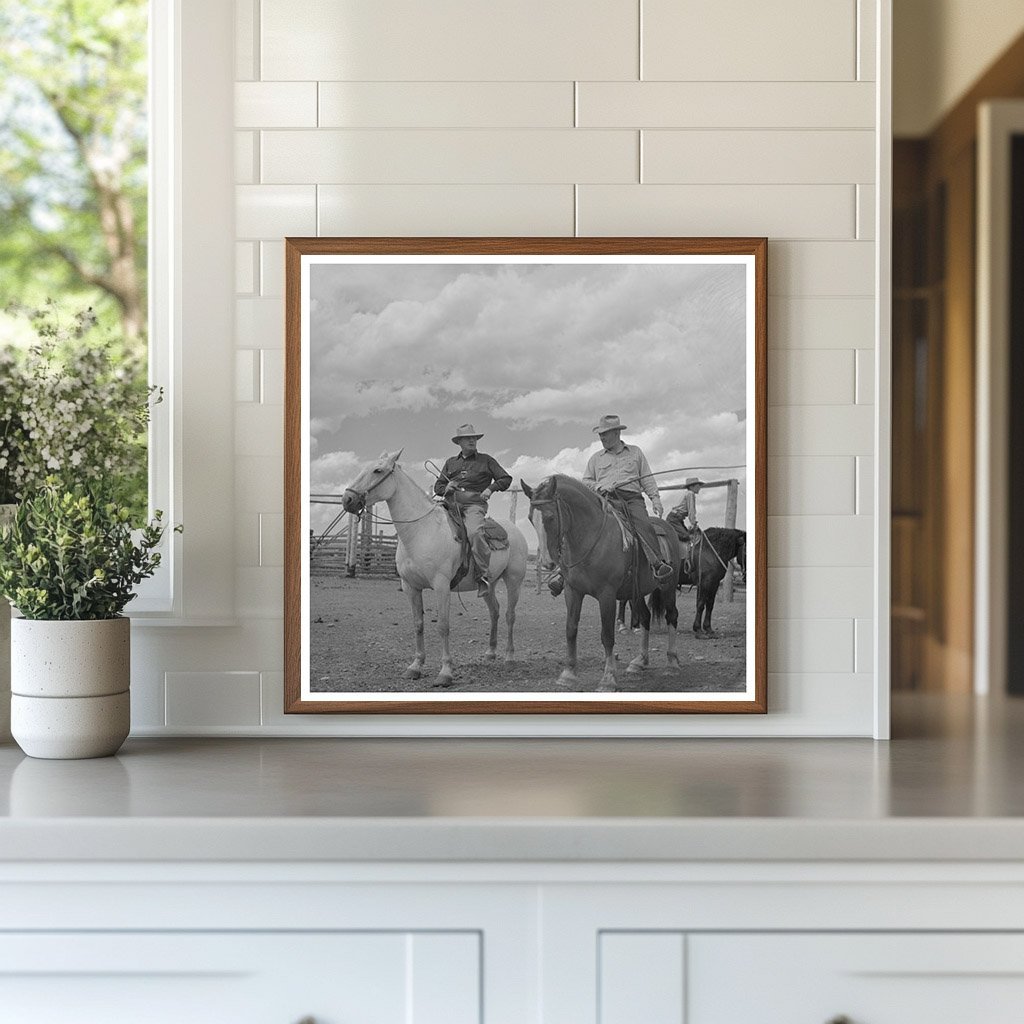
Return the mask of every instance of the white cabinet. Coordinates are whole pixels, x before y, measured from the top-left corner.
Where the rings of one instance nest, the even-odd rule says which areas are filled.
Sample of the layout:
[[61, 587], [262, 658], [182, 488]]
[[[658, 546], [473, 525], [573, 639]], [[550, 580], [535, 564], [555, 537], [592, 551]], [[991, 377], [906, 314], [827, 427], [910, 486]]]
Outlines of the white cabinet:
[[0, 935], [0, 1019], [38, 1024], [90, 1024], [144, 1021], [148, 1024], [297, 1024], [300, 1020], [324, 1024], [481, 1024], [480, 934], [474, 933], [402, 934], [329, 934], [83, 933]]
[[181, 1024], [294, 1024], [310, 1018], [317, 1024], [822, 1024], [844, 1016], [855, 1024], [1006, 1024], [1024, 1017], [1024, 865], [827, 864], [447, 863], [0, 864], [0, 1021], [39, 1024]]
[[823, 1024], [841, 1015], [856, 1024], [1005, 1024], [1024, 1018], [1024, 939], [1019, 935], [834, 934], [772, 935], [689, 935], [686, 940], [687, 998], [675, 1020], [693, 1024], [719, 1024], [723, 1021], [755, 1021], [759, 1024]]
[[601, 934], [599, 942], [599, 1024], [718, 1024], [747, 1021], [759, 1024], [824, 1024], [841, 1019], [856, 1024], [1004, 1024], [1020, 1019], [1024, 1000], [1024, 938], [1018, 935], [830, 934], [705, 934], [624, 932]]

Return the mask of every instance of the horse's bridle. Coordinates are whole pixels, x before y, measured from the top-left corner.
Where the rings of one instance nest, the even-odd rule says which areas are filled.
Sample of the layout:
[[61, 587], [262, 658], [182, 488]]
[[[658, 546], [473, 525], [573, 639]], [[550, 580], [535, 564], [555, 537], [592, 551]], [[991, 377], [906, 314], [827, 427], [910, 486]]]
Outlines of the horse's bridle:
[[362, 491], [357, 491], [352, 488], [346, 488], [346, 492], [354, 495], [359, 500], [359, 507], [358, 511], [352, 514], [359, 516], [365, 510], [367, 502], [366, 500], [370, 492], [375, 489], [394, 473], [398, 463], [391, 465], [389, 470], [385, 473], [369, 487]]
[[[387, 478], [393, 474], [398, 467], [397, 462], [369, 487], [362, 491], [357, 491], [351, 488], [346, 488], [346, 493], [351, 493], [359, 500], [358, 510], [351, 513], [357, 517], [361, 516], [368, 506], [366, 500], [370, 492], [382, 484]], [[433, 514], [437, 510], [435, 505], [422, 515], [413, 520], [401, 520], [387, 519], [370, 512], [371, 518], [385, 525], [410, 524], [418, 522]]]
[[[557, 496], [550, 498], [535, 500], [531, 499], [530, 509], [541, 506], [554, 505], [557, 519], [557, 529], [558, 549], [554, 552], [555, 558], [563, 572], [579, 566], [592, 554], [603, 535], [607, 521], [607, 516], [602, 516], [601, 527], [593, 543], [584, 555], [574, 563], [568, 564], [563, 564], [562, 546], [565, 541], [567, 531], [562, 528], [562, 505]], [[572, 521], [571, 508], [568, 513], [571, 528]]]

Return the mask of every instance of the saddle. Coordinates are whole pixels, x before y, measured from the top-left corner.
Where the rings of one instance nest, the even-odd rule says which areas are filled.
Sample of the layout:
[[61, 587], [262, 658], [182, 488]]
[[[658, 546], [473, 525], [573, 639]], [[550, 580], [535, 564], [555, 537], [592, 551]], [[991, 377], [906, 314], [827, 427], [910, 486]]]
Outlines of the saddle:
[[[453, 536], [460, 546], [460, 559], [458, 568], [450, 583], [450, 589], [455, 590], [460, 582], [474, 569], [474, 563], [469, 539], [461, 513], [446, 501], [444, 505]], [[507, 531], [494, 519], [486, 517], [481, 532], [489, 549], [493, 551], [505, 550], [510, 546]]]
[[[617, 497], [614, 491], [604, 496], [606, 506], [616, 519], [623, 536], [623, 551], [633, 549], [635, 557], [647, 557], [639, 540], [636, 529], [631, 518], [626, 510], [625, 500]], [[651, 517], [650, 521], [657, 536], [662, 557], [667, 562], [671, 562], [671, 554], [666, 532], [666, 523], [660, 519]]]

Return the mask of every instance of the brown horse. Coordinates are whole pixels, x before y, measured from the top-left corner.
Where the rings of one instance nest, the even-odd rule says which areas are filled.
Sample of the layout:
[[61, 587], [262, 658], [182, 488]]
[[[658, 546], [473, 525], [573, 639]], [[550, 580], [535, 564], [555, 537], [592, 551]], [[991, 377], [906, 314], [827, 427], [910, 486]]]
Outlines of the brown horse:
[[605, 664], [599, 691], [614, 691], [617, 686], [614, 663], [616, 600], [636, 599], [642, 630], [640, 654], [630, 662], [626, 672], [638, 673], [650, 666], [649, 651], [651, 611], [640, 597], [652, 593], [653, 603], [669, 624], [667, 663], [679, 666], [675, 645], [677, 621], [676, 591], [680, 562], [678, 541], [672, 529], [665, 530], [673, 572], [661, 583], [655, 580], [645, 559], [635, 558], [636, 540], [627, 546], [617, 519], [603, 499], [577, 480], [559, 473], [546, 478], [534, 489], [521, 480], [523, 491], [531, 501], [530, 518], [536, 523], [538, 512], [541, 525], [539, 558], [547, 570], [559, 565], [565, 583], [567, 659], [558, 683], [567, 687], [577, 683], [577, 637], [583, 597], [590, 594], [600, 605]]

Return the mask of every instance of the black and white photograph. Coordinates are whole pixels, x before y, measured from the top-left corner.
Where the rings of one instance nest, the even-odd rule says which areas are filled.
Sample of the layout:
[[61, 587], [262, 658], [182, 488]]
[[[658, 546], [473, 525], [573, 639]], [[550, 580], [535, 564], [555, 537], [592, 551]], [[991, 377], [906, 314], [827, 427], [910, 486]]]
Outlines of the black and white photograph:
[[460, 712], [764, 710], [764, 680], [757, 661], [764, 582], [756, 569], [763, 536], [763, 424], [764, 244], [759, 240], [623, 240], [588, 251], [577, 239], [542, 245], [453, 240], [448, 245], [370, 246], [367, 240], [317, 240], [312, 252], [290, 239], [287, 376], [289, 547], [286, 552], [291, 710]]

